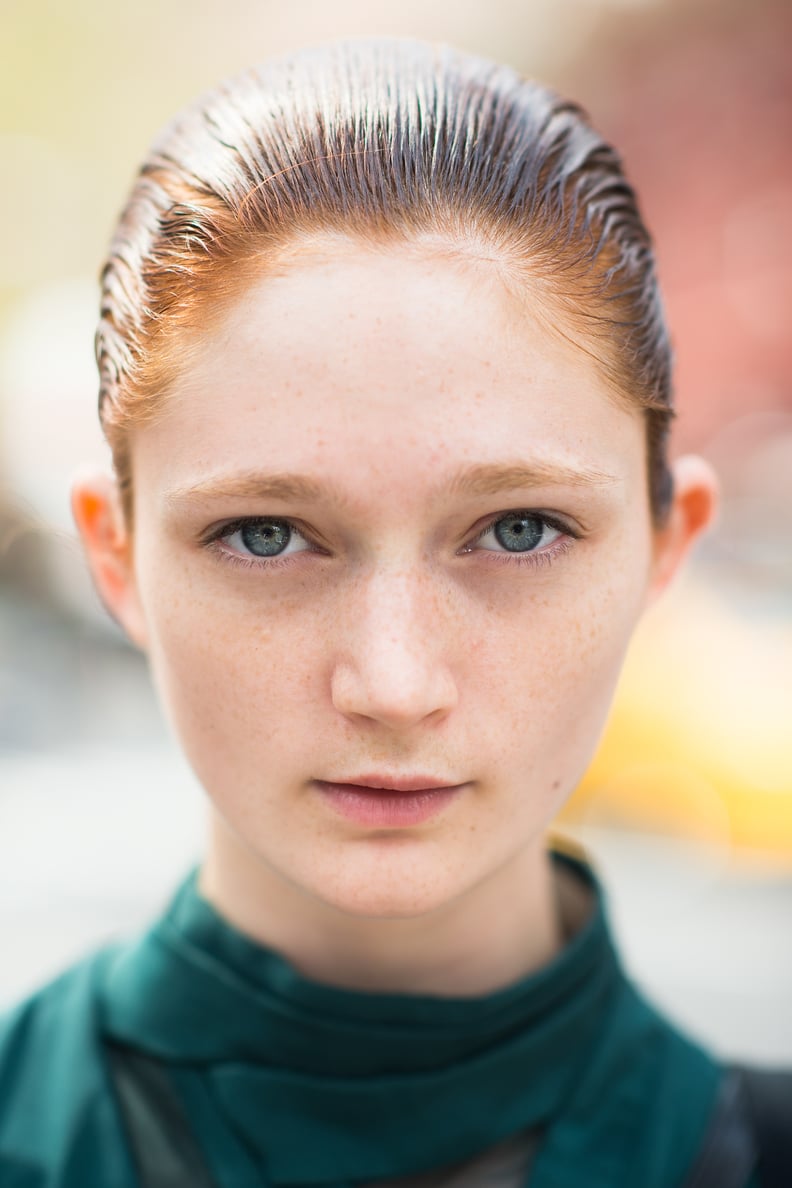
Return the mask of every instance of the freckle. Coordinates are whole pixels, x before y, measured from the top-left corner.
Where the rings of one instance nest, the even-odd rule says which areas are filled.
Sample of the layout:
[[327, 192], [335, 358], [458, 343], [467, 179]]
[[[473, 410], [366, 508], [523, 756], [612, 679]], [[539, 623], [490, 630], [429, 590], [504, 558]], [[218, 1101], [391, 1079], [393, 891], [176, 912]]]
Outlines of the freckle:
[[560, 788], [561, 783], [560, 779], [556, 779], [553, 783], [552, 788], [554, 790], [556, 790]]

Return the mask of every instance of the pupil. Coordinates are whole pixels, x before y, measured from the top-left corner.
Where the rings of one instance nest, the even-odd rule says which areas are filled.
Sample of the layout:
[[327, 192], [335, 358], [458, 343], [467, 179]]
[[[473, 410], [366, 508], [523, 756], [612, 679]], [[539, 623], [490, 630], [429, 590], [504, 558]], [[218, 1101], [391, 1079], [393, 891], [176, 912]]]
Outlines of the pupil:
[[505, 517], [495, 523], [494, 530], [496, 538], [501, 545], [508, 550], [514, 552], [529, 551], [535, 548], [541, 541], [543, 533], [543, 521], [535, 516], [525, 515]]
[[282, 523], [269, 521], [260, 521], [245, 525], [241, 530], [240, 537], [246, 548], [253, 554], [259, 556], [273, 556], [279, 554], [288, 545], [291, 535], [291, 530], [288, 525]]

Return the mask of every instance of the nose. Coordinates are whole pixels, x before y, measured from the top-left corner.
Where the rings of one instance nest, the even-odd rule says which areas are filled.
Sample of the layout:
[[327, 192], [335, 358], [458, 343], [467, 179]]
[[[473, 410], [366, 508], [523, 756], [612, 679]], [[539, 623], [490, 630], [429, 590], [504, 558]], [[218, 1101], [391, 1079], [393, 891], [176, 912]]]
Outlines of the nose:
[[336, 710], [351, 719], [366, 719], [397, 730], [404, 730], [433, 719], [439, 722], [458, 702], [458, 689], [441, 642], [443, 636], [441, 598], [431, 587], [431, 580], [416, 574], [388, 571], [375, 574], [363, 582], [346, 607], [348, 626], [344, 632], [331, 680], [331, 697]]

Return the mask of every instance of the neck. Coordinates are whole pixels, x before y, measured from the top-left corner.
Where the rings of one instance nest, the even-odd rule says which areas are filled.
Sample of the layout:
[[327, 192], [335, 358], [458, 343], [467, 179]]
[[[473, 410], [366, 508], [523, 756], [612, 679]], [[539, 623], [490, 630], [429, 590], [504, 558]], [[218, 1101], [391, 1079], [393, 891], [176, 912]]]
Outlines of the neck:
[[484, 995], [509, 985], [549, 963], [563, 945], [560, 901], [568, 897], [568, 889], [557, 887], [552, 865], [542, 838], [491, 876], [441, 908], [410, 919], [361, 917], [337, 909], [291, 884], [251, 852], [212, 810], [208, 850], [200, 872], [199, 891], [228, 922], [255, 941], [279, 953], [304, 976], [318, 982], [354, 990], [461, 997]]

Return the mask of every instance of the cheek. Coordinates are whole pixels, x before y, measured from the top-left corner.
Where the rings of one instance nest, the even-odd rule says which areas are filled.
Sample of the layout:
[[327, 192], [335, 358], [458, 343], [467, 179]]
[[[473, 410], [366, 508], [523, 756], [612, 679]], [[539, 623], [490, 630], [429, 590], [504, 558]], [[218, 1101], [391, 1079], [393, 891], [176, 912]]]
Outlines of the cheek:
[[483, 749], [493, 756], [493, 768], [505, 770], [520, 754], [531, 766], [532, 776], [550, 791], [557, 783], [565, 795], [583, 774], [601, 733], [628, 645], [641, 609], [644, 589], [641, 569], [612, 567], [609, 581], [598, 580], [592, 572], [587, 582], [559, 583], [549, 595], [530, 599], [504, 617], [496, 615], [471, 645], [472, 662], [477, 672], [477, 699], [482, 709], [477, 730]]
[[153, 677], [166, 711], [199, 777], [213, 788], [233, 770], [238, 777], [246, 763], [256, 771], [277, 760], [277, 752], [291, 747], [318, 697], [317, 680], [321, 670], [320, 641], [328, 636], [292, 608], [262, 599], [242, 598], [218, 590], [212, 582], [190, 580], [189, 570], [156, 565], [150, 569], [150, 578], [142, 587], [150, 638], [149, 655]]

